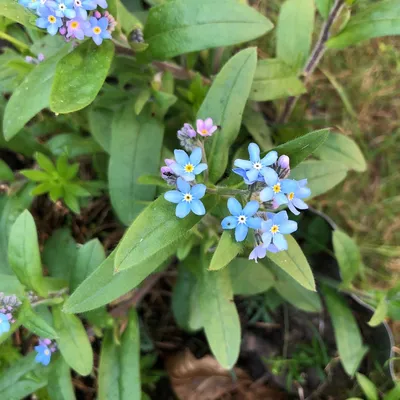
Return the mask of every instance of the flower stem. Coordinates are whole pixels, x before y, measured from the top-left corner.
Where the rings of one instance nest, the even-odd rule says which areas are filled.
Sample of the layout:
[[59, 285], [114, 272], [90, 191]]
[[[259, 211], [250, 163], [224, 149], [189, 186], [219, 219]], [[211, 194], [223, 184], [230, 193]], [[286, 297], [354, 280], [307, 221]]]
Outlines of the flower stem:
[[32, 54], [30, 51], [29, 46], [24, 43], [21, 41], [11, 36], [4, 32], [1, 32], [0, 30], [0, 38], [8, 41], [16, 47], [19, 48], [20, 51]]
[[[204, 144], [204, 142], [200, 140], [196, 141], [202, 150], [202, 159], [203, 163], [207, 164], [207, 167], [208, 165], [207, 158], [205, 149]], [[207, 182], [209, 177], [209, 175], [208, 168], [204, 171], [204, 176], [205, 182]]]
[[230, 188], [226, 187], [219, 187], [217, 186], [213, 188], [208, 188], [207, 186], [207, 192], [215, 194], [224, 195], [245, 195], [249, 192], [247, 190], [235, 189]]

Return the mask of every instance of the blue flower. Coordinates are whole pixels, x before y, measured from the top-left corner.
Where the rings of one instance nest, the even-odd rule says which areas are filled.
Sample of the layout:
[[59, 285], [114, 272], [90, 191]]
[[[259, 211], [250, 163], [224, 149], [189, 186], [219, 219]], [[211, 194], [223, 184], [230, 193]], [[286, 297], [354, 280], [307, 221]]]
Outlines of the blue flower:
[[76, 12], [74, 9], [74, 0], [56, 0], [56, 7], [54, 8], [56, 16], [62, 18], [64, 17], [70, 19], [75, 18], [76, 14]]
[[286, 239], [284, 238], [284, 234], [291, 234], [297, 230], [297, 222], [288, 219], [288, 215], [286, 211], [282, 211], [276, 214], [271, 213], [267, 213], [268, 219], [267, 221], [262, 222], [262, 229], [264, 233], [262, 235], [263, 246], [269, 251], [276, 252], [275, 248], [271, 246], [270, 248], [271, 244], [275, 246], [278, 251], [287, 250], [288, 246]]
[[275, 207], [279, 207], [280, 205], [289, 203], [286, 194], [293, 192], [297, 186], [297, 182], [294, 180], [286, 179], [280, 180], [277, 173], [272, 170], [265, 173], [264, 177], [265, 181], [268, 186], [263, 189], [260, 193], [260, 198], [262, 202], [273, 201]]
[[259, 208], [259, 203], [256, 201], [249, 201], [243, 210], [241, 204], [234, 198], [229, 198], [227, 203], [229, 211], [233, 215], [224, 218], [221, 223], [222, 229], [235, 229], [235, 238], [237, 242], [243, 241], [246, 237], [248, 233], [248, 228], [256, 229], [260, 229], [262, 220], [257, 217], [253, 217]]
[[38, 10], [39, 17], [40, 16], [36, 21], [36, 26], [40, 28], [46, 29], [49, 34], [54, 36], [58, 31], [59, 29], [63, 24], [61, 18], [57, 17], [54, 10], [52, 10], [46, 7], [43, 7]]
[[19, 0], [19, 4], [20, 4], [23, 6], [33, 10], [37, 10], [42, 4], [41, 4], [40, 0]]
[[67, 21], [66, 24], [67, 28], [67, 32], [66, 36], [67, 38], [71, 37], [76, 38], [80, 40], [84, 40], [84, 33], [85, 27], [86, 29], [89, 24], [89, 22], [85, 20], [78, 17], [75, 18]]
[[0, 335], [9, 331], [10, 329], [10, 324], [9, 319], [7, 315], [3, 313], [0, 313]]
[[76, 16], [81, 19], [86, 20], [87, 18], [87, 10], [95, 10], [97, 6], [96, 2], [92, 0], [74, 0], [74, 2], [73, 6], [76, 13]]
[[[258, 145], [254, 143], [250, 143], [248, 147], [249, 154], [250, 156], [250, 160], [245, 160], [239, 159], [235, 160], [234, 165], [240, 169], [233, 169], [233, 173], [234, 172], [244, 177], [246, 184], [251, 184], [258, 180], [262, 181], [265, 174], [269, 172], [269, 171], [274, 172], [272, 168], [269, 168], [269, 166], [275, 163], [278, 157], [277, 151], [272, 151], [268, 153], [264, 158], [260, 159], [260, 149]], [[245, 176], [243, 176], [243, 172], [241, 170], [245, 171]]]
[[203, 163], [200, 163], [202, 158], [202, 152], [201, 148], [197, 147], [193, 151], [189, 157], [185, 151], [181, 150], [175, 150], [174, 153], [176, 161], [174, 164], [170, 165], [170, 167], [176, 175], [180, 176], [187, 181], [192, 181], [195, 179], [195, 175], [199, 174], [208, 168], [207, 164]]
[[287, 195], [288, 203], [288, 207], [293, 214], [298, 215], [301, 213], [297, 209], [303, 210], [308, 209], [308, 205], [301, 199], [309, 197], [311, 195], [311, 191], [307, 186], [306, 188], [307, 183], [307, 179], [302, 179], [304, 180], [297, 181], [297, 186], [294, 191], [288, 193]]
[[176, 211], [176, 216], [179, 218], [183, 218], [187, 216], [191, 211], [197, 215], [204, 215], [206, 211], [204, 205], [200, 200], [205, 194], [206, 190], [206, 186], [202, 184], [198, 184], [192, 187], [186, 181], [181, 178], [177, 178], [177, 186], [178, 190], [169, 191], [164, 194], [164, 198], [168, 201], [177, 204]]
[[35, 350], [37, 353], [35, 360], [36, 362], [41, 364], [45, 366], [49, 365], [51, 358], [52, 352], [47, 345], [46, 345], [41, 342], [38, 346], [35, 346]]
[[108, 19], [105, 17], [99, 18], [101, 19], [97, 19], [94, 17], [89, 17], [90, 27], [86, 28], [85, 31], [85, 35], [89, 37], [92, 37], [93, 41], [98, 45], [102, 44], [103, 39], [111, 39], [111, 35], [110, 32], [108, 32], [107, 28], [109, 23]]

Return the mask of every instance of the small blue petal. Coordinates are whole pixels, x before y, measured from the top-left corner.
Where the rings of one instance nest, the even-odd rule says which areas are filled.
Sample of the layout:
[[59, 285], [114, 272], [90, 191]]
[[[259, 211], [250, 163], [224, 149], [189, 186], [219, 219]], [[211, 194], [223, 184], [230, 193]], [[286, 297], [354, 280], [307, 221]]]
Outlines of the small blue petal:
[[245, 170], [248, 170], [252, 168], [253, 167], [253, 163], [252, 165], [251, 161], [239, 159], [237, 159], [236, 161], [235, 159], [234, 165], [239, 168], [241, 168]]
[[279, 193], [275, 195], [274, 199], [278, 205], [287, 204], [288, 202], [288, 200], [285, 194], [281, 193]]
[[192, 173], [184, 173], [182, 176], [183, 179], [188, 182], [195, 180], [195, 175]]
[[248, 231], [248, 227], [244, 224], [238, 224], [235, 230], [235, 238], [237, 242], [241, 242], [242, 241], [246, 238]]
[[308, 209], [308, 205], [303, 201], [301, 199], [295, 198], [292, 202], [294, 206], [298, 208], [303, 210], [304, 209]]
[[259, 203], [256, 201], [251, 201], [247, 203], [243, 210], [243, 214], [247, 217], [251, 217], [252, 216], [258, 211], [259, 207]]
[[189, 163], [189, 157], [185, 151], [181, 150], [175, 150], [174, 153], [176, 161], [176, 162], [182, 166], [184, 166]]
[[185, 201], [183, 201], [178, 204], [176, 208], [176, 216], [179, 218], [183, 218], [187, 216], [190, 212], [191, 208], [189, 203]]
[[229, 217], [226, 217], [222, 220], [221, 225], [223, 229], [232, 229], [236, 228], [237, 224], [238, 224], [237, 217], [231, 216], [227, 216]]
[[278, 157], [278, 153], [275, 151], [270, 151], [270, 152], [266, 154], [266, 156], [262, 159], [261, 160], [262, 165], [264, 166], [268, 166], [273, 164], [277, 161]]
[[278, 181], [279, 179], [277, 173], [271, 168], [266, 168], [265, 172], [264, 173], [264, 178], [267, 185], [271, 186], [275, 185]]
[[195, 175], [198, 175], [199, 174], [208, 168], [207, 164], [203, 163], [198, 164], [196, 167], [195, 167], [193, 172], [194, 172]]
[[289, 179], [285, 179], [280, 182], [281, 184], [281, 189], [283, 193], [288, 193], [295, 192], [298, 186], [297, 182], [294, 180]]
[[271, 219], [267, 220], [269, 221], [263, 221], [262, 224], [262, 230], [265, 231], [265, 232], [270, 230], [273, 224], [273, 220]]
[[181, 178], [178, 178], [176, 183], [179, 191], [185, 194], [190, 192], [191, 188], [190, 184], [186, 182], [186, 181]]
[[268, 231], [262, 234], [262, 240], [264, 244], [264, 246], [268, 246], [271, 242], [272, 238], [272, 234]]
[[247, 178], [250, 182], [255, 182], [257, 180], [259, 173], [259, 171], [253, 168], [249, 170], [248, 170], [246, 174]]
[[249, 155], [250, 155], [250, 159], [252, 163], [255, 163], [260, 161], [260, 149], [258, 145], [254, 143], [250, 143], [248, 147]]
[[182, 201], [183, 197], [183, 195], [180, 191], [174, 190], [170, 190], [172, 191], [168, 191], [164, 194], [164, 198], [168, 201], [176, 204]]
[[300, 213], [295, 207], [291, 201], [288, 202], [288, 207], [291, 212], [295, 215], [299, 215]]
[[230, 212], [233, 216], [238, 216], [240, 215], [242, 211], [242, 207], [238, 200], [235, 200], [237, 199], [231, 197], [231, 198], [228, 199], [227, 205]]
[[170, 165], [170, 167], [175, 174], [179, 176], [183, 175], [185, 173], [184, 169], [181, 165], [177, 163], [174, 163]]
[[279, 225], [279, 232], [283, 234], [290, 234], [296, 231], [298, 226], [297, 227], [297, 222], [289, 220], [284, 222]]
[[197, 166], [200, 162], [202, 158], [202, 152], [201, 148], [197, 147], [192, 152], [190, 156], [190, 162], [195, 166]]
[[278, 233], [273, 236], [273, 243], [280, 251], [289, 249], [288, 248], [288, 245], [286, 240], [282, 234]]
[[272, 200], [274, 196], [274, 192], [273, 192], [272, 188], [269, 187], [265, 187], [260, 193], [260, 198], [262, 202], [266, 202]]
[[311, 190], [309, 188], [305, 187], [301, 187], [295, 191], [295, 197], [300, 198], [306, 198], [310, 196], [311, 194]]
[[253, 218], [248, 218], [246, 222], [247, 226], [253, 229], [259, 229], [261, 228], [261, 224], [262, 222], [261, 218], [255, 217], [251, 217]]
[[202, 216], [200, 215], [205, 215], [206, 211], [204, 206], [202, 202], [199, 200], [193, 200], [190, 204], [192, 212], [197, 215]]
[[202, 198], [205, 194], [206, 190], [206, 186], [202, 184], [198, 184], [193, 187], [192, 186], [191, 192], [192, 196], [197, 200]]
[[280, 211], [279, 213], [275, 214], [274, 213], [273, 222], [275, 224], [280, 225], [285, 222], [288, 221], [289, 218], [287, 212], [285, 211]]

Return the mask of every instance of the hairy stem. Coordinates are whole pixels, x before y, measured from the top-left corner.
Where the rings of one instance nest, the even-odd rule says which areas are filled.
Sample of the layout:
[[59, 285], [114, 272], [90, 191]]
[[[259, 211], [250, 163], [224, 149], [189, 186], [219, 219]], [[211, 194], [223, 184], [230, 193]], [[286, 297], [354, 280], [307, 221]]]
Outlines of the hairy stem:
[[[340, 12], [344, 5], [344, 0], [335, 0], [327, 19], [322, 27], [319, 38], [305, 66], [301, 76], [305, 85], [307, 82], [322, 58], [326, 50], [325, 44], [329, 38], [331, 27], [340, 14]], [[287, 100], [282, 113], [278, 120], [279, 123], [283, 124], [287, 122], [300, 96], [290, 96]]]
[[215, 188], [207, 188], [207, 192], [215, 194], [224, 195], [245, 195], [249, 192], [247, 190], [235, 189], [230, 188], [226, 187], [220, 187], [216, 186]]

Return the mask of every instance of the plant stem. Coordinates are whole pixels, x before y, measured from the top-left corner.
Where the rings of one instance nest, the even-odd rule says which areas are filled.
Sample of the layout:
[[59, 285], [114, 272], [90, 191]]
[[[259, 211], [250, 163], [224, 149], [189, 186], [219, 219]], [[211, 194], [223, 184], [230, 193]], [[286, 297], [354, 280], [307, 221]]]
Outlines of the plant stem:
[[[204, 144], [204, 142], [200, 140], [196, 141], [202, 150], [202, 159], [203, 163], [207, 164], [208, 167], [208, 165], [207, 158], [205, 149]], [[204, 177], [206, 183], [208, 180], [209, 175], [208, 168], [204, 171]]]
[[[306, 64], [302, 73], [302, 78], [305, 85], [308, 82], [310, 77], [319, 63], [326, 50], [325, 44], [329, 37], [329, 33], [332, 26], [340, 14], [340, 12], [344, 5], [344, 0], [335, 0], [327, 19], [322, 27], [319, 38]], [[300, 96], [290, 96], [287, 100], [282, 113], [278, 120], [281, 125], [287, 122]]]
[[207, 188], [207, 192], [215, 194], [224, 195], [238, 195], [236, 194], [244, 195], [248, 193], [248, 190], [234, 189], [226, 187], [218, 187], [218, 186], [214, 188]]
[[29, 53], [30, 55], [31, 53], [29, 49], [29, 46], [24, 43], [21, 41], [11, 36], [4, 32], [0, 31], [0, 38], [1, 38], [8, 41], [14, 45], [15, 47], [19, 48], [20, 51]]

